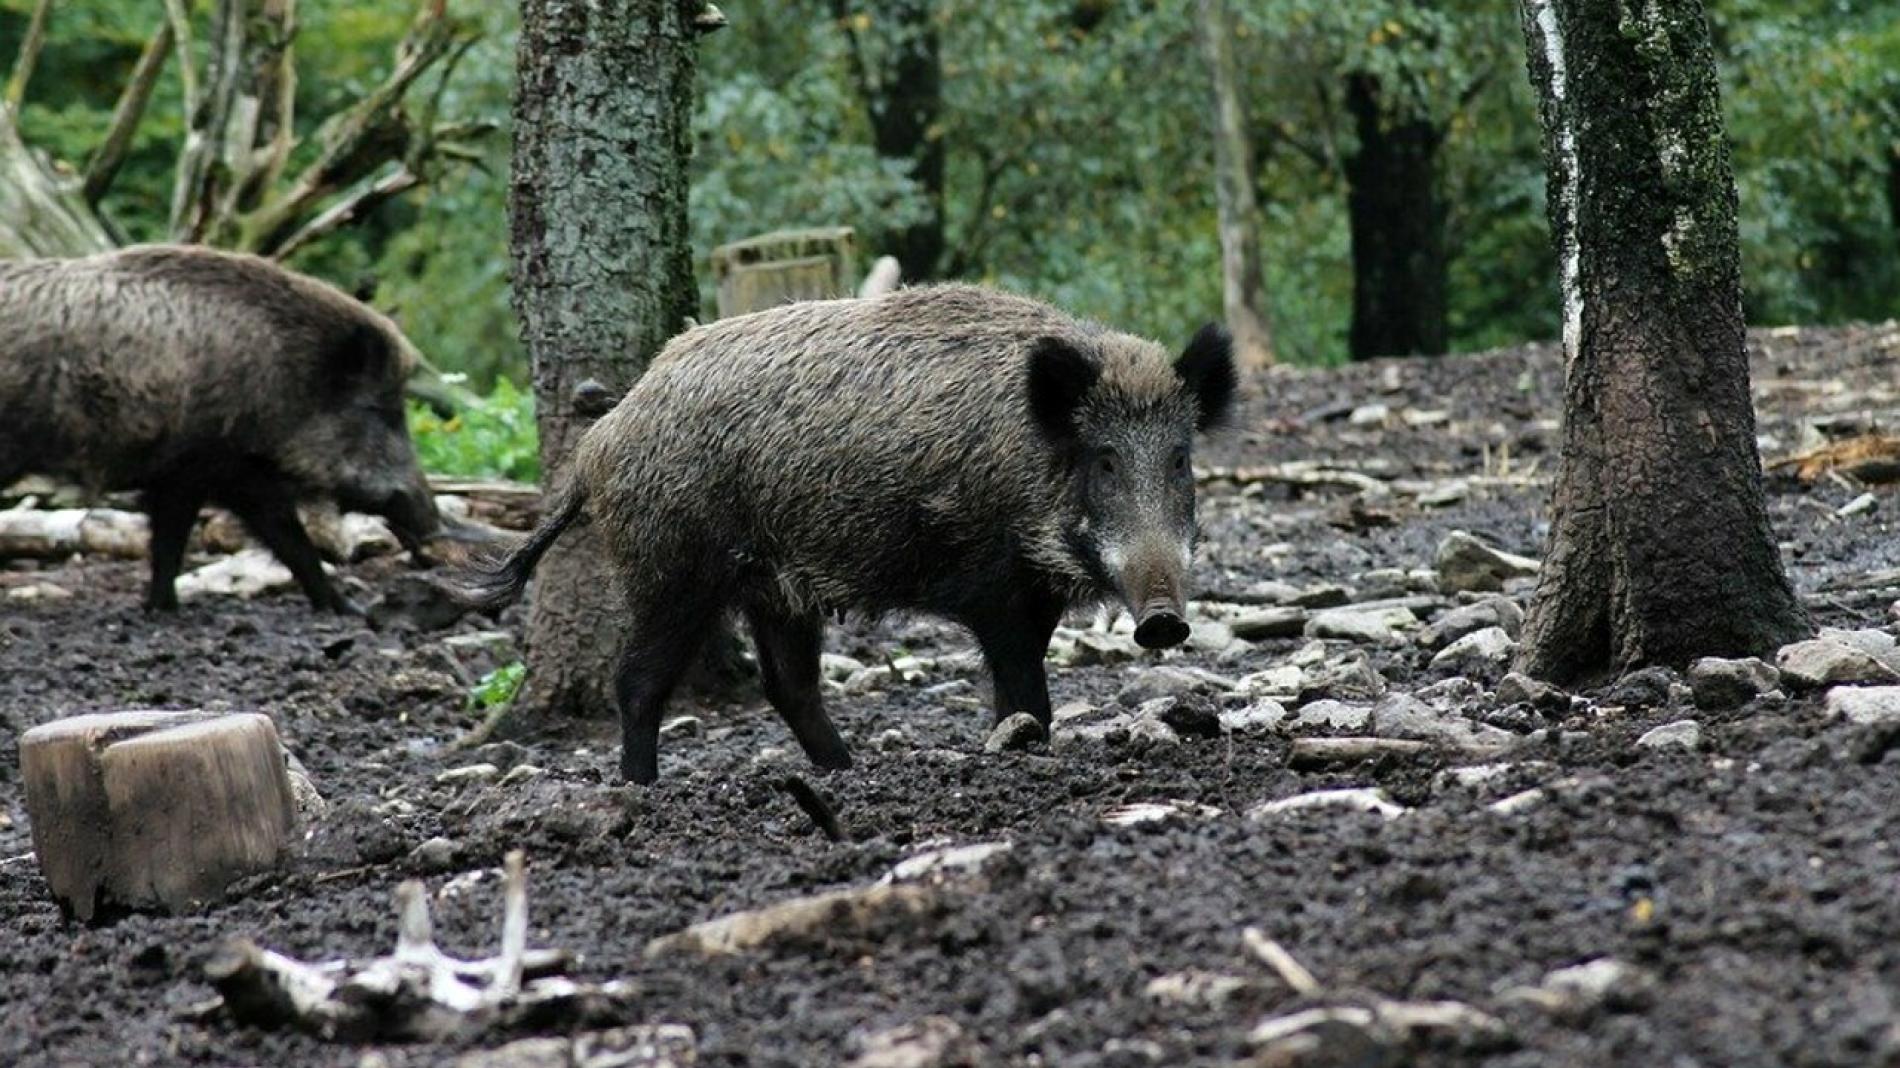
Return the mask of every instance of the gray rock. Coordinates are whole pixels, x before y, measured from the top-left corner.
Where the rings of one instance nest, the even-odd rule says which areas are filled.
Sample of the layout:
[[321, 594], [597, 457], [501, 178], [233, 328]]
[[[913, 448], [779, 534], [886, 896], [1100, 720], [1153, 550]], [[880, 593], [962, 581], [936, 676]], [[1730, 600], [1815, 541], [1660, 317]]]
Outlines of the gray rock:
[[1653, 666], [1633, 671], [1619, 678], [1604, 694], [1602, 700], [1606, 705], [1634, 708], [1662, 707], [1669, 704], [1673, 686], [1677, 678], [1676, 673], [1665, 667]]
[[1818, 638], [1784, 645], [1776, 654], [1776, 665], [1785, 684], [1797, 690], [1815, 689], [1847, 683], [1887, 683], [1900, 681], [1900, 674], [1860, 648], [1835, 640]]
[[1400, 568], [1383, 568], [1361, 573], [1354, 581], [1361, 597], [1370, 600], [1401, 597], [1414, 591], [1408, 573]]
[[1305, 681], [1305, 671], [1297, 665], [1287, 664], [1243, 676], [1239, 681], [1239, 692], [1251, 696], [1270, 696], [1296, 698], [1303, 688]]
[[1236, 683], [1210, 672], [1192, 668], [1161, 666], [1142, 670], [1118, 691], [1116, 701], [1130, 708], [1161, 697], [1179, 697], [1191, 694], [1214, 694], [1228, 692], [1238, 688]]
[[669, 720], [660, 726], [660, 734], [662, 738], [695, 737], [704, 732], [704, 722], [700, 717], [691, 715], [682, 715]]
[[1882, 686], [1848, 687], [1844, 686], [1829, 690], [1824, 707], [1829, 714], [1858, 725], [1883, 725], [1900, 723], [1900, 686]]
[[1570, 695], [1558, 687], [1521, 673], [1513, 672], [1507, 674], [1499, 681], [1493, 698], [1498, 705], [1527, 704], [1544, 712], [1563, 712], [1569, 709], [1571, 702]]
[[1652, 749], [1678, 748], [1694, 749], [1701, 741], [1701, 726], [1695, 719], [1685, 719], [1668, 723], [1651, 729], [1639, 737], [1635, 743], [1639, 746]]
[[1337, 700], [1321, 699], [1309, 703], [1301, 707], [1291, 726], [1296, 729], [1328, 728], [1346, 730], [1365, 730], [1371, 719], [1371, 708], [1359, 705], [1350, 705]]
[[1323, 584], [1303, 591], [1284, 602], [1295, 606], [1310, 609], [1321, 609], [1340, 606], [1350, 603], [1353, 598], [1352, 592], [1342, 586], [1334, 584]]
[[1900, 672], [1900, 645], [1891, 633], [1877, 628], [1845, 629], [1823, 627], [1816, 637], [1825, 640], [1830, 640], [1859, 649], [1891, 669]]
[[1179, 698], [1167, 699], [1142, 706], [1141, 716], [1154, 716], [1183, 738], [1219, 738], [1224, 731], [1219, 709], [1211, 699], [1197, 694]]
[[482, 762], [446, 770], [437, 774], [433, 782], [439, 785], [455, 785], [492, 782], [501, 776], [500, 768], [493, 764]]
[[1459, 715], [1440, 712], [1412, 695], [1394, 694], [1381, 701], [1370, 711], [1369, 726], [1372, 733], [1382, 737], [1409, 739], [1444, 745], [1503, 745], [1515, 740], [1508, 732], [1475, 723]]
[[1422, 639], [1429, 647], [1438, 648], [1456, 641], [1468, 635], [1490, 627], [1501, 628], [1513, 641], [1519, 637], [1525, 613], [1513, 600], [1496, 595], [1475, 603], [1455, 608], [1438, 617]]
[[1492, 626], [1470, 633], [1451, 643], [1432, 657], [1431, 665], [1434, 669], [1453, 671], [1476, 678], [1488, 679], [1500, 677], [1507, 672], [1518, 647], [1516, 642], [1500, 627]]
[[1185, 644], [1186, 648], [1203, 652], [1219, 654], [1235, 644], [1236, 635], [1229, 625], [1223, 622], [1212, 620], [1198, 620], [1191, 624], [1188, 640]]
[[1297, 607], [1281, 606], [1248, 610], [1230, 620], [1228, 625], [1235, 637], [1251, 642], [1296, 637], [1303, 635], [1308, 615], [1306, 610]]
[[1289, 716], [1284, 706], [1270, 698], [1257, 698], [1251, 703], [1240, 709], [1224, 709], [1219, 714], [1219, 725], [1226, 731], [1236, 733], [1252, 733], [1272, 730], [1280, 726]]
[[1384, 678], [1361, 653], [1356, 652], [1346, 657], [1322, 663], [1307, 673], [1301, 688], [1300, 697], [1302, 701], [1323, 698], [1343, 700], [1372, 700], [1383, 696], [1387, 691], [1387, 684]]
[[1144, 989], [1146, 998], [1160, 1003], [1205, 1008], [1220, 1008], [1239, 995], [1252, 989], [1255, 984], [1250, 980], [1235, 976], [1193, 969], [1187, 971], [1171, 973], [1150, 980]]
[[1696, 707], [1710, 710], [1735, 708], [1776, 689], [1780, 682], [1780, 673], [1772, 666], [1757, 658], [1730, 659], [1707, 657], [1693, 661], [1687, 673]]
[[442, 648], [449, 658], [471, 676], [479, 677], [502, 666], [521, 660], [519, 645], [512, 634], [497, 630], [485, 630], [472, 633], [448, 636], [441, 640]]
[[409, 854], [410, 861], [416, 866], [424, 871], [437, 872], [446, 870], [453, 866], [458, 848], [455, 843], [446, 837], [436, 836], [428, 839], [416, 846]]
[[1110, 666], [1134, 662], [1142, 656], [1143, 652], [1130, 635], [1089, 630], [1080, 632], [1075, 636], [1068, 662], [1076, 666], [1088, 666], [1099, 665]]
[[981, 1050], [955, 1021], [946, 1016], [932, 1015], [897, 1027], [861, 1035], [856, 1038], [857, 1055], [847, 1063], [848, 1068], [945, 1068], [978, 1063], [981, 1059]]
[[1561, 1018], [1576, 1022], [1604, 1010], [1625, 1011], [1643, 1008], [1653, 1002], [1658, 984], [1652, 975], [1639, 967], [1610, 958], [1600, 958], [1585, 963], [1557, 969], [1547, 974], [1536, 986], [1512, 988], [1503, 994], [1504, 1000], [1532, 1005]]
[[1447, 593], [1466, 591], [1502, 591], [1506, 579], [1534, 576], [1539, 568], [1538, 561], [1501, 551], [1464, 531], [1452, 531], [1439, 543], [1435, 560], [1440, 591]]
[[1399, 629], [1413, 627], [1417, 622], [1416, 616], [1407, 608], [1372, 609], [1348, 607], [1318, 611], [1307, 621], [1304, 634], [1309, 638], [1342, 640], [1373, 644], [1396, 644], [1403, 640]]
[[1452, 676], [1433, 683], [1414, 692], [1413, 696], [1440, 711], [1473, 707], [1484, 698], [1484, 690], [1478, 683], [1461, 676]]
[[984, 743], [985, 752], [994, 753], [1023, 751], [1040, 742], [1047, 740], [1048, 732], [1034, 716], [1024, 712], [1017, 712], [1005, 718], [992, 729]]

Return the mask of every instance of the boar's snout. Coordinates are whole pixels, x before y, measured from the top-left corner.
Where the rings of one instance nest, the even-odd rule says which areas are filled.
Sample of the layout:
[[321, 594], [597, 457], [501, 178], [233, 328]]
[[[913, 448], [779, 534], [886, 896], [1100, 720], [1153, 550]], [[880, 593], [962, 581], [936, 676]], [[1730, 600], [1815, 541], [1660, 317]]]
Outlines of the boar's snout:
[[1140, 610], [1136, 616], [1135, 640], [1141, 647], [1152, 650], [1168, 648], [1181, 644], [1189, 637], [1190, 628], [1177, 606], [1169, 602], [1151, 602]]
[[1135, 617], [1135, 641], [1146, 649], [1162, 649], [1179, 645], [1187, 639], [1190, 628], [1185, 619], [1185, 591], [1188, 561], [1186, 552], [1166, 545], [1148, 544], [1131, 554], [1120, 569], [1123, 597]]

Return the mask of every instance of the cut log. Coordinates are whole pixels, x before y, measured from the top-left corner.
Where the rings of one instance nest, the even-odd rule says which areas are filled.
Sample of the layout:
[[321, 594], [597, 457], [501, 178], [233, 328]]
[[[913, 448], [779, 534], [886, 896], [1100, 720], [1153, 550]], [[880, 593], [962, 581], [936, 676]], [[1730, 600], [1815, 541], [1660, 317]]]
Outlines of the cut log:
[[63, 909], [85, 922], [106, 908], [183, 910], [218, 897], [234, 879], [273, 867], [292, 840], [298, 820], [285, 757], [272, 721], [262, 714], [136, 711], [72, 717], [30, 729], [19, 740], [25, 798], [36, 856], [54, 896]]
[[145, 515], [111, 509], [62, 509], [43, 511], [28, 509], [0, 510], [0, 558], [23, 558], [58, 559], [80, 553], [125, 558], [142, 558], [147, 554], [149, 527]]

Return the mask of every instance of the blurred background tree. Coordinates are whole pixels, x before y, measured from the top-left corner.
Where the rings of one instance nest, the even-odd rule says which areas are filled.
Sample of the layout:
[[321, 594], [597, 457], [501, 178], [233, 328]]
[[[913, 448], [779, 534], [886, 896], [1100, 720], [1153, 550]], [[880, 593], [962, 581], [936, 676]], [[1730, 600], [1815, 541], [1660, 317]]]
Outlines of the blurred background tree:
[[[713, 306], [705, 258], [714, 245], [783, 227], [854, 225], [864, 252], [906, 258], [907, 277], [960, 278], [1009, 286], [1174, 344], [1223, 309], [1208, 71], [1195, 35], [1194, 4], [1150, 0], [902, 0], [725, 0], [730, 27], [701, 48], [691, 222], [705, 317]], [[1557, 334], [1558, 301], [1545, 224], [1536, 114], [1510, 0], [1231, 0], [1236, 67], [1246, 109], [1275, 348], [1283, 362], [1324, 363], [1389, 352], [1468, 351]], [[1900, 25], [1891, 0], [1711, 0], [1709, 7], [1740, 195], [1746, 309], [1752, 324], [1823, 323], [1900, 315]], [[432, 181], [299, 252], [293, 262], [391, 309], [433, 359], [486, 391], [499, 375], [524, 382], [526, 364], [507, 298], [506, 168], [517, 5], [451, 0], [450, 10], [483, 31], [445, 91], [442, 114], [501, 123], [472, 166], [443, 167]], [[46, 46], [18, 120], [25, 139], [59, 159], [85, 161], [108, 129], [112, 109], [163, 9], [155, 0], [56, 0]], [[415, 10], [411, 4], [299, 0], [297, 116], [312, 123], [376, 84]], [[133, 239], [163, 235], [182, 115], [176, 71], [166, 70], [104, 209]], [[0, 61], [16, 53], [33, 0], [0, 0]]]

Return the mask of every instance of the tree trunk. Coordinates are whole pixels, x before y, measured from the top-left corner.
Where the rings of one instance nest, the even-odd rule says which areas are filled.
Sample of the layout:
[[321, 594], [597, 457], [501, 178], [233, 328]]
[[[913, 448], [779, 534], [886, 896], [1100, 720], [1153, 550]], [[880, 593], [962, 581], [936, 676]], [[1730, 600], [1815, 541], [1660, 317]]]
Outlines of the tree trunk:
[[1404, 104], [1390, 105], [1376, 76], [1361, 72], [1348, 76], [1345, 102], [1355, 121], [1358, 146], [1345, 162], [1354, 282], [1349, 348], [1353, 360], [1399, 355], [1441, 355], [1447, 348], [1445, 213], [1439, 186], [1439, 158], [1443, 132], [1428, 116], [1406, 113]]
[[[561, 483], [569, 454], [601, 406], [578, 402], [601, 393], [619, 399], [661, 347], [697, 309], [686, 216], [695, 52], [691, 14], [680, 0], [607, 0], [586, 4], [523, 0], [510, 213], [515, 305], [532, 362], [542, 462], [549, 486]], [[529, 673], [520, 706], [532, 713], [600, 714], [612, 708], [611, 681], [626, 613], [602, 555], [597, 530], [583, 525], [559, 542], [537, 572], [528, 628]]]
[[1265, 281], [1256, 220], [1255, 179], [1232, 42], [1233, 23], [1224, 0], [1198, 0], [1199, 37], [1211, 75], [1218, 225], [1222, 254], [1224, 316], [1234, 342], [1236, 357], [1242, 367], [1256, 369], [1274, 362], [1273, 343], [1266, 313]]
[[1762, 654], [1809, 632], [1809, 624], [1786, 579], [1766, 513], [1744, 347], [1735, 192], [1719, 104], [1712, 45], [1700, 0], [1656, 0], [1638, 9], [1581, 0], [1522, 0], [1523, 24], [1543, 121], [1550, 221], [1560, 261], [1564, 303], [1565, 425], [1548, 548], [1520, 654], [1520, 669], [1560, 683], [1648, 664], [1681, 665], [1697, 656]]
[[[896, 235], [893, 251], [901, 263], [903, 279], [915, 283], [936, 277], [945, 253], [944, 206], [945, 152], [941, 126], [942, 104], [941, 38], [934, 0], [894, 0], [874, 5], [868, 15], [854, 17], [846, 0], [832, 0], [833, 11], [849, 36], [856, 78], [869, 114], [876, 150], [882, 158], [907, 162], [928, 206], [928, 216]], [[867, 50], [864, 31], [857, 23], [876, 33], [876, 47]]]

